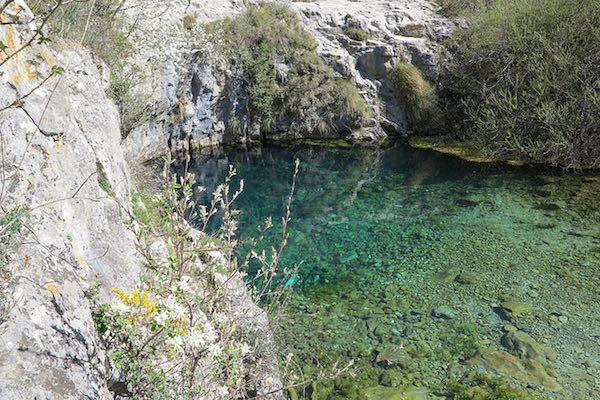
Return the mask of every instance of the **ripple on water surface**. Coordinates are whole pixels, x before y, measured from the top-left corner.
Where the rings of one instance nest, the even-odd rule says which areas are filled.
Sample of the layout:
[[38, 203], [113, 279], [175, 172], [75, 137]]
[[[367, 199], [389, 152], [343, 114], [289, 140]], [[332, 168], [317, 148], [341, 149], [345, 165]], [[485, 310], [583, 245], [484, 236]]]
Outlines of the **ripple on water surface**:
[[[276, 220], [282, 216], [296, 157], [301, 163], [298, 187], [293, 205], [290, 238], [282, 263], [287, 266], [300, 264], [299, 279], [277, 335], [283, 346], [296, 355], [297, 371], [309, 379], [320, 369], [354, 360], [357, 375], [308, 385], [292, 394], [311, 399], [527, 399], [531, 398], [600, 399], [600, 216], [600, 175], [569, 175], [554, 171], [466, 163], [448, 156], [396, 146], [381, 148], [296, 146], [221, 150], [196, 156], [192, 166], [200, 184], [210, 189], [221, 181], [232, 163], [247, 185], [236, 206], [241, 210], [240, 236], [254, 235], [257, 226], [269, 215]], [[274, 243], [280, 232], [276, 226], [266, 243]]]

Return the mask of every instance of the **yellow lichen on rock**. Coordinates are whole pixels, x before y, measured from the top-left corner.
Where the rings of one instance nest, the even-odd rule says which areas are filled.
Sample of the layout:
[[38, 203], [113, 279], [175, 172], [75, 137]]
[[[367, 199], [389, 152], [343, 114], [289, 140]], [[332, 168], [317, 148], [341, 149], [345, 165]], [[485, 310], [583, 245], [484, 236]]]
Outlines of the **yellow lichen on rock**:
[[41, 49], [41, 52], [40, 52], [43, 59], [50, 67], [52, 67], [56, 65], [56, 62], [53, 56], [48, 49], [44, 47], [44, 48]]
[[55, 283], [51, 282], [49, 282], [43, 285], [43, 287], [49, 291], [53, 296], [58, 296], [60, 293], [60, 291], [58, 287]]

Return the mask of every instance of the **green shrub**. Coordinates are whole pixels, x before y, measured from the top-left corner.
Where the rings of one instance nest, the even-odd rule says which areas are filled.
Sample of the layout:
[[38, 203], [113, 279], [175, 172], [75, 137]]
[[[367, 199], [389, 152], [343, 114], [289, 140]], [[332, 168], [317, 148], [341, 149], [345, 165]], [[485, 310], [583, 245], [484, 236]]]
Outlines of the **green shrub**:
[[349, 81], [335, 78], [332, 69], [324, 64], [316, 52], [317, 44], [311, 34], [306, 31], [295, 13], [285, 6], [274, 4], [262, 4], [235, 18], [228, 18], [207, 26], [207, 32], [213, 36], [215, 42], [221, 43], [220, 49], [242, 78], [244, 88], [248, 96], [249, 103], [248, 112], [254, 123], [258, 123], [264, 132], [277, 132], [277, 122], [287, 121], [292, 133], [317, 133], [324, 135], [350, 131], [365, 124], [370, 117], [370, 110], [356, 89]]
[[369, 37], [370, 36], [368, 32], [363, 29], [359, 28], [351, 27], [344, 30], [345, 34], [350, 38], [357, 41], [366, 41]]
[[437, 0], [440, 7], [439, 12], [443, 15], [450, 17], [456, 17], [458, 16], [463, 17], [469, 15], [471, 15], [483, 7], [488, 6], [492, 4], [494, 0]]
[[441, 119], [441, 114], [438, 97], [434, 88], [424, 77], [421, 71], [415, 65], [404, 63], [398, 63], [394, 70], [393, 80], [397, 95], [406, 106], [410, 125], [413, 130], [418, 133], [429, 132], [436, 129], [440, 123]]
[[600, 42], [600, 2], [593, 0], [574, 2], [559, 0], [497, 0], [495, 5], [482, 10], [467, 31], [457, 34], [458, 47], [450, 73], [449, 94], [455, 108], [451, 109], [461, 138], [483, 148], [494, 155], [528, 159], [532, 162], [576, 168], [587, 167], [600, 167], [600, 79], [600, 53], [598, 46]]

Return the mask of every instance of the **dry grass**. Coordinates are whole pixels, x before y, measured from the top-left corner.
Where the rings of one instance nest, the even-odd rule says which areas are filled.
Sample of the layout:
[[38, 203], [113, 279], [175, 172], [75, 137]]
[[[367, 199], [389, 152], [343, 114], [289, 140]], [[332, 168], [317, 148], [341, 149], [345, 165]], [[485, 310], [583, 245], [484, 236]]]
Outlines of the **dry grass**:
[[415, 65], [404, 63], [398, 63], [394, 70], [394, 75], [393, 79], [397, 94], [406, 106], [411, 127], [415, 132], [420, 133], [426, 132], [436, 128], [440, 121], [441, 117], [441, 112], [439, 106], [439, 101], [435, 89], [424, 77], [421, 71]]

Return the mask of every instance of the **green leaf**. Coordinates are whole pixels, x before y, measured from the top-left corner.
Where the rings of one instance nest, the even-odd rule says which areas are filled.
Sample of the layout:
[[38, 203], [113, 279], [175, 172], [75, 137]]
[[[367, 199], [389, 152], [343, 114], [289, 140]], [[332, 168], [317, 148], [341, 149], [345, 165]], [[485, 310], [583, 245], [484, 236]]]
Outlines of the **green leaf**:
[[60, 66], [54, 65], [51, 70], [51, 75], [57, 75], [62, 74], [66, 71], [65, 70], [64, 68]]

